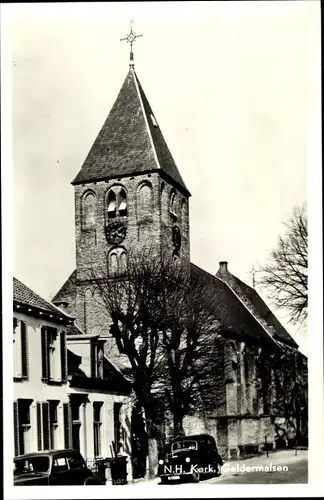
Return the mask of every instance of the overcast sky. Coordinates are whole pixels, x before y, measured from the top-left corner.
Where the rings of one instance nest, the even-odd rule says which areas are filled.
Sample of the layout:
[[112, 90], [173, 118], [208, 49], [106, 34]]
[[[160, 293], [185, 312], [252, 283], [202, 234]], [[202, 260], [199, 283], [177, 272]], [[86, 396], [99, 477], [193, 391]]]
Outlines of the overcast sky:
[[[51, 299], [75, 267], [74, 216], [74, 194], [71, 182], [79, 170], [116, 97], [128, 71], [129, 47], [119, 40], [127, 34], [130, 19], [135, 18], [134, 30], [144, 35], [134, 45], [135, 69], [183, 178], [192, 195], [190, 205], [191, 258], [194, 263], [215, 275], [220, 260], [227, 260], [231, 272], [250, 285], [252, 265], [265, 261], [294, 206], [306, 201], [306, 178], [308, 98], [310, 77], [311, 35], [318, 12], [318, 2], [184, 2], [150, 3], [23, 4], [12, 7], [13, 171], [13, 201], [14, 275], [41, 295]], [[306, 334], [288, 325], [288, 330], [306, 353]]]

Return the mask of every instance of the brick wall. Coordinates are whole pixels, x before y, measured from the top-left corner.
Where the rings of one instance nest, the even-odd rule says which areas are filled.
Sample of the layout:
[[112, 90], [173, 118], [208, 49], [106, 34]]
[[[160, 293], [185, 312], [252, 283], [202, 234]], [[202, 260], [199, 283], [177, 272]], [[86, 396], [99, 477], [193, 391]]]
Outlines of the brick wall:
[[[188, 199], [168, 183], [157, 173], [152, 173], [75, 186], [75, 207], [76, 263], [77, 267], [76, 278], [76, 291], [75, 298], [71, 302], [77, 319], [77, 323], [85, 332], [98, 334], [107, 337], [105, 352], [112, 361], [120, 356], [109, 330], [111, 322], [104, 305], [99, 296], [95, 296], [91, 282], [94, 277], [108, 277], [108, 256], [110, 251], [117, 247], [124, 249], [130, 257], [146, 253], [153, 259], [163, 252], [167, 255], [172, 254], [173, 247], [172, 234], [172, 225], [177, 224], [182, 231], [181, 246], [179, 257], [189, 263], [190, 259], [189, 244], [189, 208]], [[127, 199], [127, 216], [108, 219], [108, 194], [110, 189], [118, 186], [126, 191]], [[127, 231], [124, 240], [118, 245], [109, 244], [106, 238], [105, 227], [113, 221], [121, 221], [126, 225]], [[89, 192], [94, 198], [94, 221], [93, 228], [84, 228], [85, 210], [85, 198]], [[170, 217], [170, 201], [171, 191], [175, 191], [175, 198], [174, 211], [176, 215], [176, 221]]]

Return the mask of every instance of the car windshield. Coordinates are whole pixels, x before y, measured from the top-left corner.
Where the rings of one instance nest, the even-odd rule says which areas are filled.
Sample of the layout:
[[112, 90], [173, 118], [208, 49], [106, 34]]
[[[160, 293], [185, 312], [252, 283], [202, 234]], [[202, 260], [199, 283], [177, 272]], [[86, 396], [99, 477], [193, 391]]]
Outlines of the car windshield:
[[43, 473], [48, 471], [49, 467], [49, 456], [36, 456], [34, 457], [16, 459], [14, 462], [14, 474], [17, 475], [33, 472], [39, 472]]
[[171, 451], [173, 452], [175, 451], [187, 449], [192, 450], [196, 450], [197, 448], [197, 443], [196, 441], [188, 440], [180, 440], [182, 441], [177, 441], [172, 444]]

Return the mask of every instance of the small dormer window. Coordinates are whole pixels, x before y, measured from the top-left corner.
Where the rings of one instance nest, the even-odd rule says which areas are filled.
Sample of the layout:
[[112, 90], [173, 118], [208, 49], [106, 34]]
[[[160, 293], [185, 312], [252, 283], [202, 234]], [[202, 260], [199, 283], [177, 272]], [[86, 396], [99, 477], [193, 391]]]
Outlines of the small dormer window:
[[91, 366], [92, 364], [91, 372], [91, 376], [97, 378], [103, 378], [103, 359], [104, 355], [103, 350], [103, 346], [97, 343], [92, 343], [91, 346]]
[[151, 114], [151, 119], [152, 123], [155, 128], [158, 128], [158, 125], [156, 120], [153, 114]]

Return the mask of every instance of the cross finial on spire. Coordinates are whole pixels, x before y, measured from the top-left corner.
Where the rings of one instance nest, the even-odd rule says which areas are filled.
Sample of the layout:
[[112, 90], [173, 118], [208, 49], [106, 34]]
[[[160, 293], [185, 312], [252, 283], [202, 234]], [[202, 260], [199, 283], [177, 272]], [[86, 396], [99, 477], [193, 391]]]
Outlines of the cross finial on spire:
[[121, 38], [120, 41], [125, 41], [130, 44], [130, 67], [133, 67], [134, 65], [133, 42], [134, 43], [137, 38], [143, 36], [142, 34], [138, 34], [138, 36], [133, 30], [133, 25], [134, 21], [135, 20], [131, 19], [130, 24], [130, 30], [129, 32], [125, 38]]

